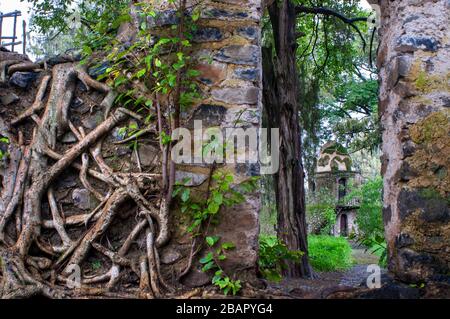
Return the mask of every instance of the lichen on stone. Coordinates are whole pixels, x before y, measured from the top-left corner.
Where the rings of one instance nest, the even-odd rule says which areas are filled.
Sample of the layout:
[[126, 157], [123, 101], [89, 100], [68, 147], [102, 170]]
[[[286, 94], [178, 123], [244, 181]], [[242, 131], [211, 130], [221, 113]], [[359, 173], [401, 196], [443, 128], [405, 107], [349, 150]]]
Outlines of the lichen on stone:
[[429, 143], [437, 140], [443, 138], [448, 137], [450, 130], [450, 110], [444, 110], [442, 111], [433, 113], [423, 120], [416, 124], [412, 126], [410, 130], [410, 134], [412, 139], [416, 144]]

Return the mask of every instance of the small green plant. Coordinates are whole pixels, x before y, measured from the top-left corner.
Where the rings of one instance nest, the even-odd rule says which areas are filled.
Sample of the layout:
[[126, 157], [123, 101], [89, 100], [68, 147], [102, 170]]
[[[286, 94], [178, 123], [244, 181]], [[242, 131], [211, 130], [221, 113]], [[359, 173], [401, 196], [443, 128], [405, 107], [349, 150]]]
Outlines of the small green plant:
[[268, 279], [268, 280], [277, 282], [282, 279], [282, 272], [285, 267], [285, 262], [290, 261], [299, 262], [300, 258], [303, 256], [303, 252], [299, 251], [295, 251], [289, 250], [285, 244], [279, 239], [275, 236], [271, 236], [261, 235], [259, 241], [259, 265], [260, 271], [264, 278]]
[[192, 219], [192, 223], [187, 230], [195, 235], [199, 235], [199, 233], [195, 233], [203, 223], [209, 220], [213, 223], [217, 222], [218, 213], [222, 207], [230, 207], [242, 203], [245, 199], [244, 194], [252, 192], [257, 186], [258, 177], [253, 177], [248, 180], [233, 187], [234, 177], [232, 174], [220, 171], [218, 171], [211, 175], [212, 185], [208, 191], [208, 196], [206, 200], [197, 200], [191, 197], [191, 189], [185, 185], [189, 180], [187, 179], [177, 184], [172, 197], [179, 197], [182, 212], [189, 215]]
[[310, 228], [310, 233], [318, 235], [327, 235], [331, 234], [332, 229], [336, 221], [336, 213], [335, 211], [337, 203], [336, 198], [329, 189], [325, 188], [317, 191], [313, 194], [309, 194], [307, 198], [306, 210], [306, 214], [307, 222]]
[[[192, 34], [196, 29], [195, 23], [198, 19], [196, 13], [185, 18], [182, 34], [169, 34], [159, 37], [151, 33], [151, 29], [147, 28], [146, 22], [148, 18], [155, 18], [159, 14], [153, 10], [151, 5], [147, 3], [137, 3], [138, 12], [141, 17], [142, 24], [140, 25], [136, 40], [130, 47], [124, 47], [113, 41], [109, 54], [106, 58], [109, 62], [109, 66], [104, 73], [98, 79], [107, 79], [107, 83], [118, 91], [117, 103], [121, 103], [125, 107], [137, 108], [137, 112], [141, 112], [154, 106], [153, 97], [146, 93], [157, 93], [175, 98], [176, 107], [184, 111], [193, 104], [200, 96], [195, 80], [201, 73], [197, 70], [190, 68], [191, 58], [189, 51], [191, 47]], [[139, 83], [146, 89], [144, 94], [137, 89], [135, 83]]]
[[[191, 223], [187, 230], [194, 237], [199, 237], [207, 233], [210, 225], [218, 223], [218, 214], [223, 207], [230, 207], [243, 202], [245, 199], [244, 194], [254, 191], [257, 186], [258, 177], [253, 177], [246, 181], [233, 186], [234, 180], [234, 176], [229, 173], [221, 171], [217, 171], [211, 175], [206, 199], [202, 200], [195, 199], [191, 194], [191, 189], [185, 185], [190, 181], [187, 179], [177, 183], [173, 196], [179, 198], [182, 213], [190, 216]], [[241, 288], [241, 284], [240, 280], [234, 280], [229, 277], [220, 266], [220, 262], [225, 261], [227, 251], [235, 248], [234, 244], [230, 242], [222, 243], [219, 247], [220, 236], [209, 236], [204, 239], [209, 251], [200, 261], [204, 272], [214, 271], [214, 275], [211, 282], [222, 290], [225, 295], [231, 293], [235, 296]]]
[[317, 271], [326, 271], [345, 270], [350, 268], [353, 263], [351, 255], [352, 249], [349, 243], [345, 238], [321, 235], [317, 236], [313, 235], [308, 237], [309, 255], [310, 262], [313, 268]]
[[384, 236], [384, 226], [382, 216], [382, 192], [383, 182], [382, 178], [379, 176], [368, 181], [360, 187], [353, 190], [345, 199], [349, 200], [357, 198], [360, 202], [356, 221], [358, 225], [358, 233], [351, 236], [351, 239], [355, 240], [360, 244], [366, 247], [368, 251], [380, 257], [379, 262], [380, 266], [387, 266], [387, 245]]
[[236, 248], [234, 244], [230, 242], [223, 243], [219, 246], [220, 236], [210, 236], [205, 239], [206, 243], [210, 250], [204, 257], [199, 260], [202, 265], [202, 271], [205, 272], [214, 271], [214, 276], [212, 280], [213, 284], [221, 289], [226, 296], [231, 292], [234, 296], [238, 293], [241, 288], [241, 284], [240, 280], [234, 280], [229, 277], [225, 272], [220, 265], [220, 262], [226, 260], [226, 251]]
[[[9, 139], [6, 137], [0, 137], [0, 147], [2, 144], [7, 145], [9, 144]], [[0, 160], [2, 160], [6, 157], [8, 153], [7, 152], [2, 150], [2, 148], [0, 148]]]
[[92, 269], [95, 270], [99, 270], [101, 268], [102, 264], [100, 260], [94, 260], [91, 264]]

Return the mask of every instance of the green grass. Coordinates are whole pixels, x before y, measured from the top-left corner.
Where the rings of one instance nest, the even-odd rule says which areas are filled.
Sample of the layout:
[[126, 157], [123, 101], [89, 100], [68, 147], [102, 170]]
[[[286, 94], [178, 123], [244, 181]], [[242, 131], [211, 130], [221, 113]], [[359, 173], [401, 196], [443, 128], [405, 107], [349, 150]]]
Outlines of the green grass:
[[351, 254], [352, 254], [352, 249], [349, 243], [345, 238], [328, 236], [317, 236], [313, 235], [308, 237], [309, 251], [310, 262], [315, 271], [326, 271], [345, 270], [351, 268], [353, 262]]

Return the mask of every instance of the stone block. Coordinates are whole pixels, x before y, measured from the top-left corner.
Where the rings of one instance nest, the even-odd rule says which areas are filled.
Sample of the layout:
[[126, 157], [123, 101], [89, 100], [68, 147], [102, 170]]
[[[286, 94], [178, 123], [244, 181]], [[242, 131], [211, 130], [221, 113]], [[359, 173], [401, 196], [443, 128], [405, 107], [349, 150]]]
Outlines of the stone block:
[[231, 87], [226, 88], [214, 89], [210, 92], [212, 96], [215, 100], [229, 104], [257, 104], [259, 96], [259, 89], [255, 87], [241, 87], [237, 88]]
[[255, 66], [259, 64], [260, 52], [261, 51], [259, 47], [255, 45], [246, 45], [242, 46], [238, 45], [231, 45], [221, 49], [213, 58], [218, 61], [223, 62], [241, 65], [251, 65]]

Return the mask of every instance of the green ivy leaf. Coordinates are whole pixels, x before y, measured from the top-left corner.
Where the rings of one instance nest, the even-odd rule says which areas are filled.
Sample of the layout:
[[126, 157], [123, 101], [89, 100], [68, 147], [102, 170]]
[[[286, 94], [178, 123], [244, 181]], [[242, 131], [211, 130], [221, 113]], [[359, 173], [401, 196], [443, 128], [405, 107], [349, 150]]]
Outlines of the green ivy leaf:
[[187, 202], [190, 198], [190, 190], [189, 188], [185, 188], [182, 193], [181, 198], [181, 199], [183, 202]]
[[227, 243], [224, 243], [221, 245], [222, 249], [227, 250], [234, 249], [236, 247], [234, 243], [230, 242], [225, 242]]
[[213, 259], [213, 253], [209, 252], [211, 253], [208, 253], [205, 257], [201, 258], [199, 262], [202, 264], [206, 264], [212, 261]]
[[208, 246], [213, 247], [220, 239], [220, 237], [218, 236], [208, 236], [207, 238], [206, 236], [206, 241], [208, 245]]
[[222, 194], [218, 192], [214, 192], [213, 195], [213, 201], [219, 205], [221, 205], [223, 202], [223, 194]]
[[209, 262], [202, 267], [202, 271], [205, 272], [206, 272], [217, 267], [214, 261], [211, 261]]

